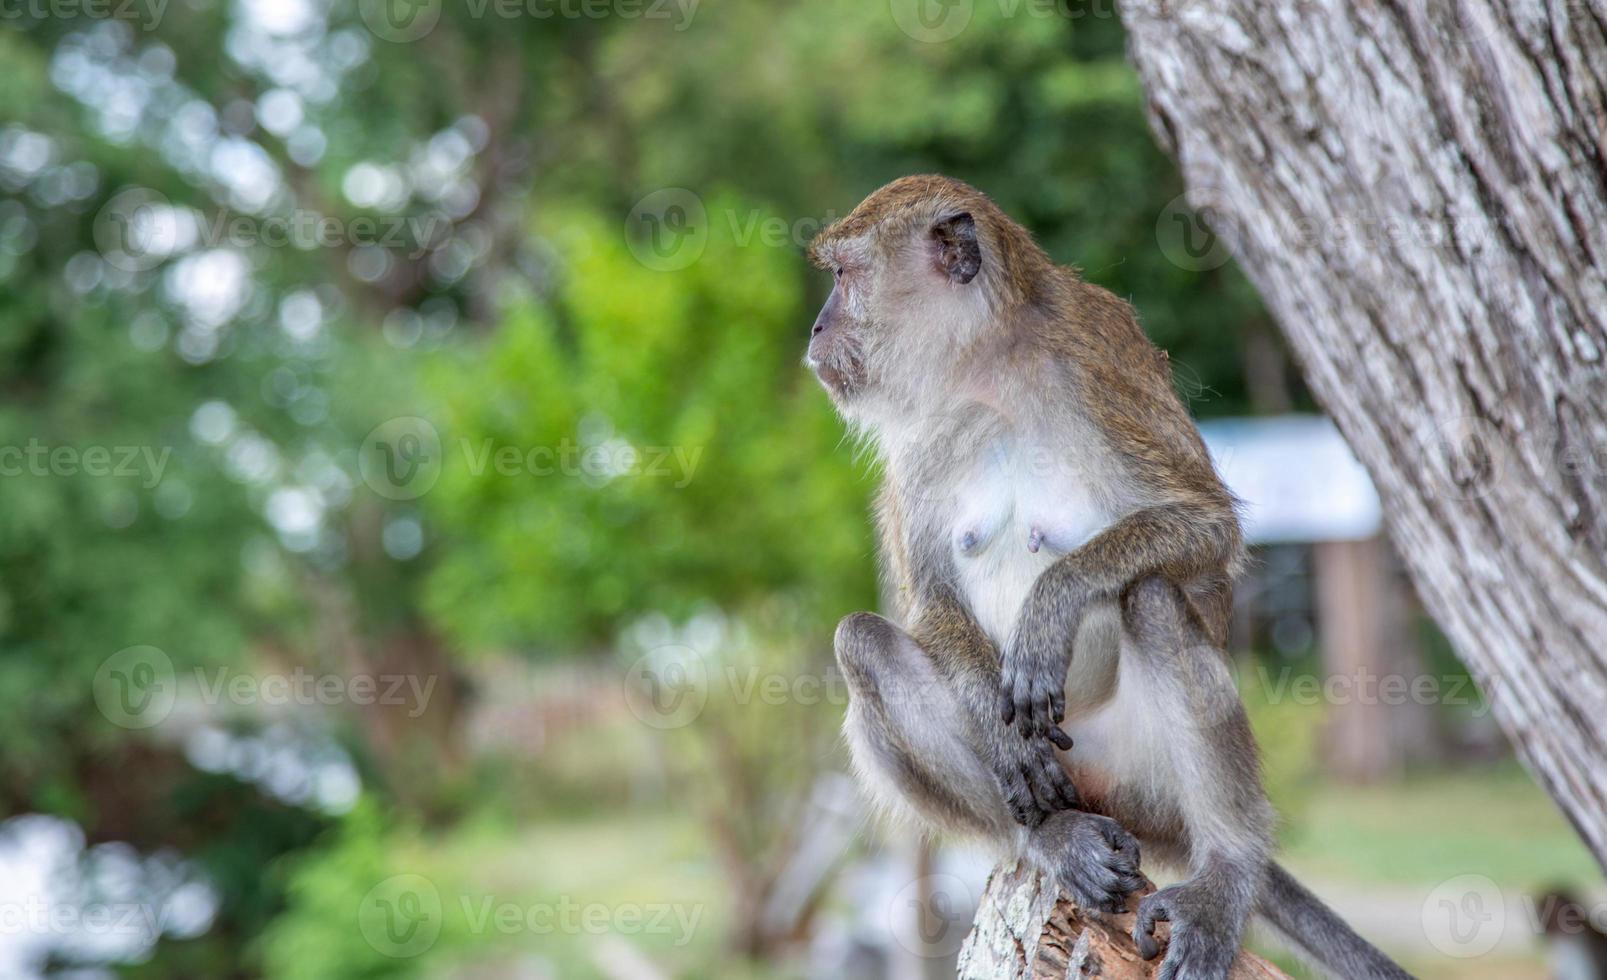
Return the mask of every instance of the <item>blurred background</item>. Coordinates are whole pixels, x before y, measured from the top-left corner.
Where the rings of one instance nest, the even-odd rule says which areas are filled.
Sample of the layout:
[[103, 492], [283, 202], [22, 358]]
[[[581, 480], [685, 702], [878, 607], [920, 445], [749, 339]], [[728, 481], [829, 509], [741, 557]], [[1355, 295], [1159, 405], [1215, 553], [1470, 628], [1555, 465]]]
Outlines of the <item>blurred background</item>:
[[1246, 511], [1257, 563], [1239, 591], [1232, 652], [1266, 760], [1287, 863], [1380, 944], [1424, 977], [1546, 977], [1545, 898], [1554, 888], [1601, 896], [1601, 872], [1543, 794], [1515, 764], [1474, 685], [1414, 599], [1382, 530], [1373, 488], [1307, 393], [1274, 327], [1152, 141], [1112, 0], [853, 3], [808, 0], [4, 0], [0, 14], [0, 977], [924, 978], [950, 975], [991, 859], [882, 827], [858, 800], [838, 733], [847, 694], [830, 656], [835, 620], [876, 603], [867, 497], [876, 480], [799, 360], [825, 281], [801, 259], [808, 238], [885, 180], [935, 170], [976, 183], [1037, 234], [1049, 253], [1136, 304]]

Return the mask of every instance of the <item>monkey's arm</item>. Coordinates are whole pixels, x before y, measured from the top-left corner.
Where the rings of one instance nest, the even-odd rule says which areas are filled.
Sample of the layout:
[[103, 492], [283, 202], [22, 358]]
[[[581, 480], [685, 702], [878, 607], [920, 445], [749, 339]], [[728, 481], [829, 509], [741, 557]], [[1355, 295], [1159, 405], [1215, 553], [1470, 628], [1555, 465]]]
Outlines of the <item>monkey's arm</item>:
[[[1204, 500], [1150, 507], [1129, 514], [1042, 572], [1029, 593], [1003, 666], [1000, 707], [1004, 724], [1014, 724], [1024, 739], [1041, 733], [1064, 747], [1066, 736], [1056, 727], [1065, 717], [1065, 680], [1079, 626], [1089, 603], [1116, 598], [1132, 583], [1156, 574], [1182, 587], [1201, 580], [1227, 580], [1226, 571], [1240, 559], [1243, 539], [1231, 505], [1225, 496], [1219, 500]], [[1219, 636], [1218, 623], [1204, 623], [1206, 635]]]
[[1034, 828], [1055, 812], [1082, 807], [1081, 801], [1072, 780], [1048, 743], [1038, 739], [1025, 743], [992, 721], [992, 711], [1001, 693], [999, 652], [959, 600], [948, 589], [933, 588], [919, 603], [909, 633], [927, 654], [946, 687], [957, 695], [970, 717], [965, 719], [980, 757], [994, 773], [1016, 822]]

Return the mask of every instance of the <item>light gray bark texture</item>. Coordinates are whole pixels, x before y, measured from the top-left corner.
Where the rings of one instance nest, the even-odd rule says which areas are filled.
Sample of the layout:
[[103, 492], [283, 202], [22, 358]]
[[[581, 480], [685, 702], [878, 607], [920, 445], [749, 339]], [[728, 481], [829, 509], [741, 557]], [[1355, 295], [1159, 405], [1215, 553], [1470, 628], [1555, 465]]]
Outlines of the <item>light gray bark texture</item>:
[[[1131, 896], [1127, 912], [1120, 915], [1086, 915], [1071, 902], [1059, 900], [1058, 891], [1042, 876], [1022, 865], [1004, 863], [990, 877], [971, 932], [962, 948], [957, 971], [958, 980], [1064, 980], [1069, 977], [1099, 977], [1103, 980], [1152, 980], [1163, 958], [1144, 962], [1130, 936], [1140, 895]], [[1229, 980], [1289, 980], [1287, 975], [1256, 955], [1243, 951], [1235, 962]], [[1157, 938], [1166, 940], [1168, 925], [1159, 925]]]
[[[1207, 269], [1237, 258], [1282, 326], [1314, 392], [1336, 421], [1380, 490], [1389, 528], [1424, 600], [1469, 666], [1522, 759], [1607, 867], [1607, 258], [1607, 0], [1123, 0], [1120, 7], [1157, 136], [1182, 167], [1189, 195], [1156, 224], [1161, 249], [1185, 268]], [[1059, 951], [1076, 911], [1046, 895], [1036, 877], [1003, 867], [994, 876], [961, 962], [964, 978], [1065, 976]]]
[[[1607, 867], [1607, 322], [1607, 0], [1126, 0], [1121, 9], [1156, 131], [1181, 164], [1193, 210], [1209, 223], [1258, 288], [1281, 325], [1312, 387], [1377, 483], [1391, 533], [1426, 603], [1471, 668], [1521, 757]], [[1183, 263], [1215, 261], [1197, 249], [1176, 254]]]

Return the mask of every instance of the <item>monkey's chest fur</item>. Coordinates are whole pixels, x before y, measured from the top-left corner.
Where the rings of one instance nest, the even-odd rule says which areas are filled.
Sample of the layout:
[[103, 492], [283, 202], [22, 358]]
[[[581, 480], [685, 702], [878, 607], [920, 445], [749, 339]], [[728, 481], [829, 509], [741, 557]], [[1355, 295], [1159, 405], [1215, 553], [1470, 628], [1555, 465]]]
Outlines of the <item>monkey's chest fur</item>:
[[1070, 464], [1047, 465], [1031, 447], [1013, 440], [990, 443], [953, 485], [948, 535], [957, 584], [979, 625], [1002, 650], [1006, 647], [1028, 594], [1040, 574], [1063, 555], [1075, 549], [1111, 522], [1098, 502], [1091, 483]]
[[[968, 466], [957, 467], [940, 520], [955, 585], [974, 618], [1000, 651], [1008, 651], [1024, 605], [1038, 577], [1062, 556], [1074, 550], [1112, 523], [1115, 516], [1105, 501], [1099, 469], [1062, 451], [1055, 453], [1025, 438], [998, 435], [979, 446]], [[1107, 701], [1115, 689], [1119, 630], [1114, 626], [1115, 610], [1090, 610], [1079, 637], [1067, 680], [1068, 712], [1072, 718]]]

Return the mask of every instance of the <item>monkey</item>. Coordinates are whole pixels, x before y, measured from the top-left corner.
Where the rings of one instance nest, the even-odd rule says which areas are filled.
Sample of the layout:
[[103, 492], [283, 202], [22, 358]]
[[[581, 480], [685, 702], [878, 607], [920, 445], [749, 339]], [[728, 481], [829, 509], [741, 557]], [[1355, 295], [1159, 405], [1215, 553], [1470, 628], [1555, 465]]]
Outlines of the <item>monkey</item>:
[[1139, 900], [1133, 938], [1146, 960], [1159, 955], [1154, 924], [1169, 920], [1172, 934], [1157, 973], [1164, 980], [1208, 980], [1227, 976], [1250, 914], [1259, 912], [1305, 956], [1343, 978], [1408, 976], [1271, 860], [1274, 816], [1261, 784], [1259, 755], [1225, 655], [1232, 583], [1246, 559], [1238, 513], [1173, 385], [1168, 360], [1145, 336], [1129, 303], [1053, 262], [1028, 233], [979, 190], [944, 176], [912, 176], [885, 185], [810, 242], [809, 260], [832, 275], [832, 288], [811, 329], [805, 359], [852, 434], [875, 456], [883, 476], [875, 507], [886, 617], [862, 611], [841, 620], [832, 642], [850, 696], [844, 727], [854, 767], [880, 806], [932, 828], [974, 836], [1031, 861], [1086, 910], [1118, 912], [1142, 885], [1141, 853], [1188, 876]]

